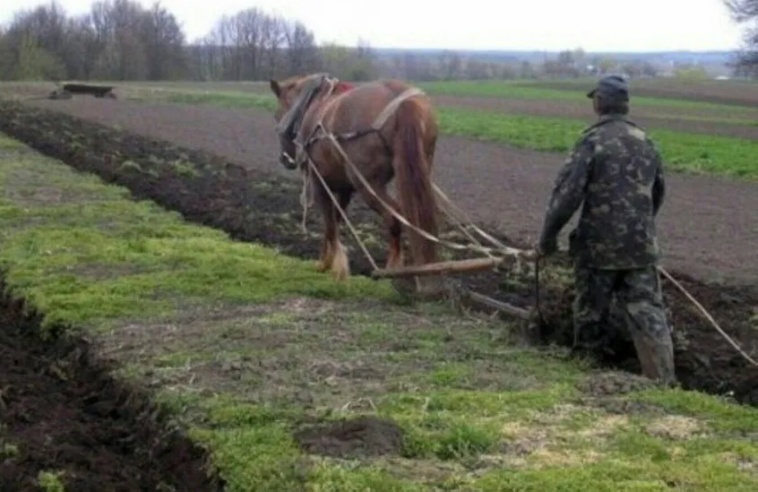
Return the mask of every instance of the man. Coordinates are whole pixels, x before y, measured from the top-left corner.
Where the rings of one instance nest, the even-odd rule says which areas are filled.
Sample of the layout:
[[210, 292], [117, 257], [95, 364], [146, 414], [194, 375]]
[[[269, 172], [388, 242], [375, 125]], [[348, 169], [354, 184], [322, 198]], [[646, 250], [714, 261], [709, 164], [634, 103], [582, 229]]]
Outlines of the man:
[[542, 258], [557, 251], [557, 236], [583, 201], [583, 207], [577, 227], [571, 232], [569, 253], [574, 263], [576, 297], [573, 304], [574, 350], [596, 352], [602, 349], [602, 333], [607, 331], [610, 303], [614, 295], [623, 314], [645, 376], [670, 384], [675, 384], [672, 339], [665, 312], [657, 267], [659, 251], [656, 234], [655, 218], [664, 200], [665, 185], [660, 154], [644, 131], [628, 119], [629, 93], [625, 78], [614, 75], [603, 77], [587, 96], [592, 99], [598, 121], [585, 130], [558, 174], [548, 205], [536, 253]]

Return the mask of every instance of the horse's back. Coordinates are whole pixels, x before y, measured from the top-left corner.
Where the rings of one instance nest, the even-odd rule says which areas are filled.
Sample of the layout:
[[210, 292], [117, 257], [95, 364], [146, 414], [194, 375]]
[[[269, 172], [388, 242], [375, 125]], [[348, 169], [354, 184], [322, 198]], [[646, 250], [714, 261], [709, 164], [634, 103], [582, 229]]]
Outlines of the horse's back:
[[340, 131], [349, 131], [361, 128], [368, 128], [388, 105], [405, 91], [414, 86], [404, 81], [393, 79], [381, 79], [359, 85], [340, 95], [333, 106], [324, 116], [331, 120], [334, 129]]
[[345, 94], [345, 100], [357, 104], [377, 101], [388, 102], [413, 86], [406, 82], [394, 79], [381, 79], [362, 84], [355, 87]]

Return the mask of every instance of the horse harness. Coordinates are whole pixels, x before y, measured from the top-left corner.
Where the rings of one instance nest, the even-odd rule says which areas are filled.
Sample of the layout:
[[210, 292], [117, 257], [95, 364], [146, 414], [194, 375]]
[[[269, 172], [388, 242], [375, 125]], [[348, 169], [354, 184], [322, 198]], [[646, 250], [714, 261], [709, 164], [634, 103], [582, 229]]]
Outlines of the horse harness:
[[[291, 119], [285, 129], [291, 131], [297, 128], [296, 135], [293, 141], [298, 150], [295, 158], [290, 160], [293, 165], [293, 169], [298, 167], [303, 168], [310, 157], [309, 151], [313, 144], [330, 136], [330, 132], [325, 127], [323, 121], [324, 113], [335, 103], [337, 99], [331, 101], [321, 109], [318, 121], [305, 141], [301, 140], [300, 127], [306, 111], [315, 98], [324, 81], [329, 82], [329, 88], [323, 97], [327, 97], [332, 94], [337, 84], [337, 79], [326, 75], [321, 75], [318, 79], [318, 83], [304, 93], [283, 120]], [[413, 87], [404, 91], [389, 102], [368, 128], [339, 134], [331, 134], [336, 141], [343, 142], [357, 139], [369, 134], [376, 133], [379, 137], [388, 153], [391, 153], [391, 147], [380, 130], [392, 114], [397, 110], [401, 103], [412, 97], [425, 94], [422, 90]]]

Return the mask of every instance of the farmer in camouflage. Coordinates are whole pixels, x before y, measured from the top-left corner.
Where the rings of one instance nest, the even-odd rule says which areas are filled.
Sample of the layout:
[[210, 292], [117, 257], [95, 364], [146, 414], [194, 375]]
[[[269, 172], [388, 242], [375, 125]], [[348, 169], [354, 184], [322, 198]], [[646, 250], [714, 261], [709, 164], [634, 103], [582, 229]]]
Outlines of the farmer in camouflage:
[[557, 251], [557, 236], [583, 202], [582, 212], [577, 226], [569, 236], [569, 253], [574, 263], [576, 296], [573, 304], [574, 346], [575, 351], [599, 353], [603, 348], [603, 334], [607, 332], [611, 300], [614, 295], [623, 314], [645, 376], [669, 384], [675, 383], [672, 339], [664, 308], [657, 267], [659, 251], [656, 234], [655, 218], [663, 202], [665, 186], [660, 155], [644, 131], [628, 119], [628, 87], [624, 77], [607, 76], [600, 79], [595, 89], [588, 93], [599, 119], [584, 131], [558, 175], [549, 201], [537, 250], [541, 258]]

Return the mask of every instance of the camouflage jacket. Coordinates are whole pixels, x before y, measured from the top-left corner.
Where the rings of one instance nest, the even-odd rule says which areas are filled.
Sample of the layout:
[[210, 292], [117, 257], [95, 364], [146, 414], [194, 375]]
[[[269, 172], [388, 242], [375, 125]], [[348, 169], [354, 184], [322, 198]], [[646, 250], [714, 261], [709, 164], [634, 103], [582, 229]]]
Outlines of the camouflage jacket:
[[546, 253], [556, 249], [558, 234], [580, 205], [584, 203], [577, 227], [570, 235], [570, 254], [583, 265], [603, 269], [625, 269], [649, 266], [657, 263], [659, 250], [654, 220], [664, 200], [665, 185], [660, 154], [644, 131], [622, 115], [608, 115], [600, 118], [596, 123], [585, 130], [558, 174], [548, 204], [539, 245]]

